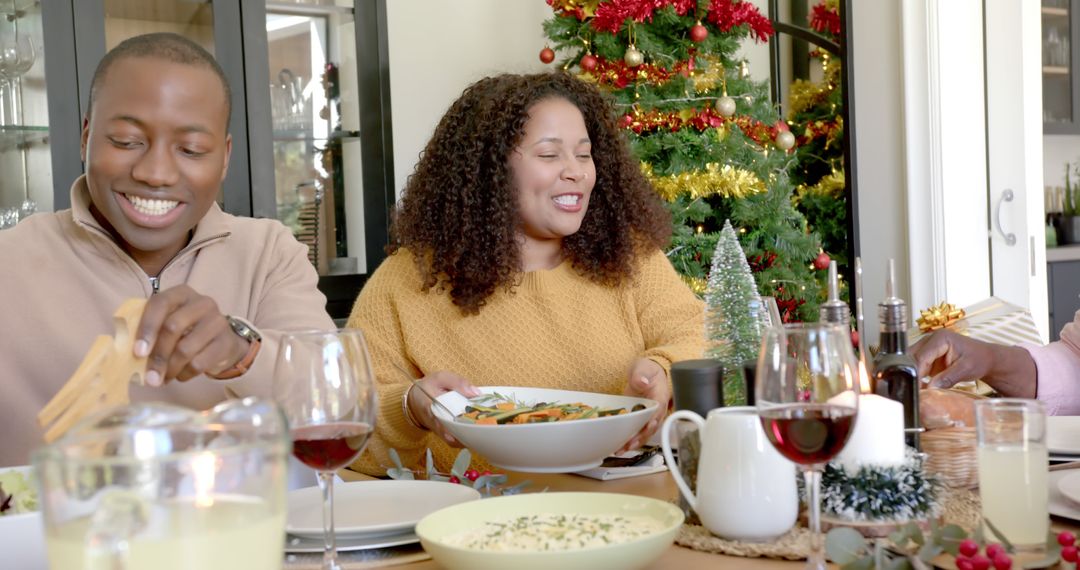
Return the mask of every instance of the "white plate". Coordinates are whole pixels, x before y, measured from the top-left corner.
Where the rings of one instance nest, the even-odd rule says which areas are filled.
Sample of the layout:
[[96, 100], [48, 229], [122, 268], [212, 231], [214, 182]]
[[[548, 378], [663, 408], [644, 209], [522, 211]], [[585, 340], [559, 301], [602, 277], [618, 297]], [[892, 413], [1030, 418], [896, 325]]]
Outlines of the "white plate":
[[1048, 509], [1050, 514], [1080, 522], [1080, 504], [1074, 503], [1063, 495], [1059, 487], [1059, 483], [1065, 479], [1080, 472], [1076, 470], [1067, 470], [1063, 471], [1048, 472]]
[[1052, 454], [1080, 454], [1080, 416], [1048, 416], [1047, 421], [1047, 449]]
[[1068, 475], [1061, 478], [1057, 481], [1057, 488], [1061, 495], [1073, 502], [1074, 505], [1080, 507], [1080, 471], [1074, 470], [1067, 470]]
[[[444, 507], [480, 498], [479, 492], [463, 485], [429, 481], [412, 481], [380, 480], [348, 482], [334, 485], [335, 534], [339, 540], [394, 536], [410, 531], [421, 518]], [[286, 532], [299, 537], [322, 540], [322, 495], [319, 487], [309, 487], [290, 492], [288, 496], [288, 512], [286, 522]]]
[[[419, 537], [411, 531], [406, 533], [368, 538], [363, 538], [346, 539], [339, 536], [336, 540], [337, 550], [342, 552], [386, 548], [419, 542]], [[321, 553], [325, 549], [321, 536], [317, 539], [286, 535], [284, 552], [289, 553]]]

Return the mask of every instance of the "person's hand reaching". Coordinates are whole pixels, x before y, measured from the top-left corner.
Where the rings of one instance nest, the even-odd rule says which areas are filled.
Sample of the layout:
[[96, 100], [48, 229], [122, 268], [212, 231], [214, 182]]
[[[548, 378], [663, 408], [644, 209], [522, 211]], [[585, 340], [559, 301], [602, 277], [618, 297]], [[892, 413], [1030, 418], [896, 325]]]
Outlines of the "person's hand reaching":
[[468, 380], [452, 372], [446, 371], [436, 371], [416, 381], [422, 385], [423, 391], [414, 385], [409, 387], [408, 403], [411, 414], [421, 425], [435, 433], [450, 445], [454, 447], [464, 447], [450, 432], [445, 430], [431, 412], [431, 405], [432, 401], [427, 394], [437, 398], [444, 393], [455, 391], [469, 398], [481, 395], [480, 391]]
[[672, 395], [667, 376], [663, 368], [653, 360], [646, 358], [638, 358], [630, 369], [627, 386], [623, 393], [629, 396], [645, 398], [657, 401], [659, 405], [655, 414], [638, 433], [627, 442], [620, 452], [636, 449], [644, 445], [659, 427], [665, 418], [667, 414]]
[[993, 344], [977, 340], [946, 330], [939, 330], [924, 338], [911, 347], [911, 353], [917, 363], [919, 379], [930, 375], [930, 387], [948, 388], [959, 382], [980, 379], [1005, 396], [1034, 398], [1036, 394], [1036, 371], [1034, 361], [1024, 348]]
[[151, 386], [158, 386], [175, 379], [183, 382], [201, 374], [218, 374], [231, 368], [244, 358], [250, 347], [250, 342], [235, 333], [213, 299], [199, 293], [187, 285], [180, 285], [151, 296], [147, 302], [137, 330], [134, 351], [136, 357], [149, 357], [145, 383]]

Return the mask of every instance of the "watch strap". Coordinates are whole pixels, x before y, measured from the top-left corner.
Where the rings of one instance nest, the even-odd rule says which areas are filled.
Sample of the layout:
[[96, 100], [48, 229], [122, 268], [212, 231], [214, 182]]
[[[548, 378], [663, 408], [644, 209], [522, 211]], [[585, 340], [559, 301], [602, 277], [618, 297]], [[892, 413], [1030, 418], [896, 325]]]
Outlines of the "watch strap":
[[225, 380], [238, 377], [246, 372], [253, 363], [259, 350], [261, 345], [261, 341], [257, 340], [250, 341], [248, 350], [243, 358], [231, 367], [217, 374], [207, 374], [212, 378], [219, 380]]

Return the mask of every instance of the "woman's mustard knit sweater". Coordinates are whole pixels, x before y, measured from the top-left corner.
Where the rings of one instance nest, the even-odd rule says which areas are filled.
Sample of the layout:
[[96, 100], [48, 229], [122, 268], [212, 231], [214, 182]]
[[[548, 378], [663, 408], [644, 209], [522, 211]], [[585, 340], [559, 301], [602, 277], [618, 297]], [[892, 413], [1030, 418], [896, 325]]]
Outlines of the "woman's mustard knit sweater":
[[[402, 398], [411, 383], [394, 365], [410, 370], [418, 377], [441, 370], [457, 373], [477, 385], [537, 387], [619, 394], [625, 389], [630, 365], [639, 357], [652, 358], [668, 371], [672, 362], [701, 357], [704, 349], [703, 304], [688, 288], [659, 249], [640, 258], [634, 277], [618, 287], [604, 286], [578, 274], [567, 261], [553, 269], [525, 273], [512, 291], [497, 290], [476, 315], [464, 315], [445, 292], [435, 288], [423, 293], [414, 255], [401, 249], [381, 264], [363, 288], [349, 319], [349, 326], [364, 330], [378, 384], [379, 404], [376, 433], [353, 469], [381, 477], [392, 464], [387, 450], [395, 448], [408, 468], [422, 466], [424, 451], [430, 447], [440, 470], [446, 473], [458, 452], [427, 431], [414, 428], [403, 415]], [[487, 462], [473, 455], [482, 468]]]

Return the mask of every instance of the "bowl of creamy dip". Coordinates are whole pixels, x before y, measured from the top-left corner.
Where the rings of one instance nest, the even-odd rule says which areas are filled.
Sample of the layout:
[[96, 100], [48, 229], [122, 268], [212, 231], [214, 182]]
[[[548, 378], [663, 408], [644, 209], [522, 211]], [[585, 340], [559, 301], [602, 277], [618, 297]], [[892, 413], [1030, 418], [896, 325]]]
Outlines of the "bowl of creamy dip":
[[417, 524], [416, 531], [424, 548], [439, 564], [450, 570], [496, 570], [510, 568], [517, 570], [592, 570], [598, 568], [616, 568], [632, 570], [649, 566], [670, 547], [684, 518], [680, 509], [667, 502], [632, 495], [608, 493], [551, 492], [506, 496], [455, 505], [428, 515]]

